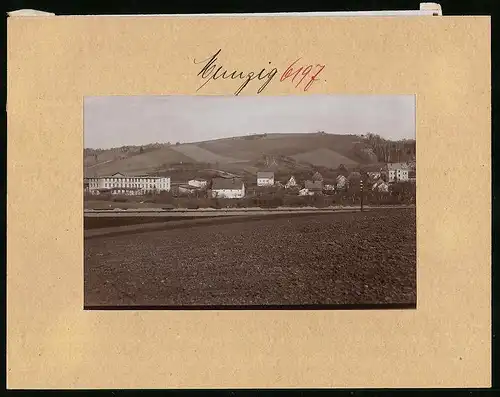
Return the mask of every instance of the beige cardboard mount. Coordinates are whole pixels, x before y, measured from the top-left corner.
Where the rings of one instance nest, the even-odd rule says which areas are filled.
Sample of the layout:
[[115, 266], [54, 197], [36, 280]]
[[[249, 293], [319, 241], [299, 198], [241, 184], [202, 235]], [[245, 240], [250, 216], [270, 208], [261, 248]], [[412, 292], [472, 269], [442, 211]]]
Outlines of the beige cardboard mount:
[[[299, 388], [486, 387], [491, 385], [491, 298], [490, 23], [490, 17], [364, 16], [257, 17], [87, 16], [42, 16], [8, 17], [7, 340], [7, 384], [10, 389], [53, 388]], [[82, 199], [83, 97], [101, 95], [194, 95], [201, 82], [195, 62], [222, 48], [220, 62], [229, 68], [257, 72], [271, 60], [281, 74], [294, 59], [326, 65], [321, 78], [307, 92], [286, 81], [273, 80], [261, 95], [360, 94], [415, 94], [417, 106], [417, 309], [404, 311], [83, 311], [83, 203]], [[232, 95], [236, 87], [234, 80], [217, 81], [205, 86], [203, 95]], [[256, 95], [254, 84], [241, 95]]]

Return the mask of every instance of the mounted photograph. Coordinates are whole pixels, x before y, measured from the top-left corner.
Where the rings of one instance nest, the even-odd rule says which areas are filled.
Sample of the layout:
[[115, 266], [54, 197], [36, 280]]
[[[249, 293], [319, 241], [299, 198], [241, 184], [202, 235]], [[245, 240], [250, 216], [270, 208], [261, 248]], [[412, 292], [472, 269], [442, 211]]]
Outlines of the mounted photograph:
[[416, 271], [416, 101], [414, 95], [196, 96], [104, 96], [84, 98], [83, 204], [84, 246], [84, 308], [88, 310], [117, 309], [359, 309], [415, 309], [417, 300]]

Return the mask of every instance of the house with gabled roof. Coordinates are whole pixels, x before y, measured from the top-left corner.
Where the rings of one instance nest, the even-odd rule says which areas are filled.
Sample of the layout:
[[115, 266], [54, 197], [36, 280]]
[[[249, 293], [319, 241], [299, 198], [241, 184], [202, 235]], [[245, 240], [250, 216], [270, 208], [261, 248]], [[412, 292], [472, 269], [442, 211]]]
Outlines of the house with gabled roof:
[[295, 177], [292, 175], [288, 181], [285, 185], [285, 188], [289, 188], [296, 187], [297, 185], [297, 183]]
[[405, 163], [388, 163], [384, 168], [385, 173], [387, 174], [387, 178], [388, 182], [392, 182], [407, 181], [409, 180], [409, 166]]
[[263, 171], [261, 172], [257, 172], [257, 186], [273, 186], [274, 184], [274, 172], [270, 171]]
[[245, 184], [241, 179], [237, 178], [214, 178], [212, 181], [211, 192], [212, 198], [243, 198], [245, 195]]
[[339, 175], [338, 175], [335, 182], [336, 186], [336, 189], [339, 190], [345, 189], [347, 185], [347, 177], [341, 174]]
[[313, 195], [322, 194], [323, 190], [323, 182], [321, 181], [313, 181], [307, 180], [309, 181], [305, 181], [305, 183], [304, 188], [299, 191], [299, 195], [303, 196], [306, 195]]
[[381, 179], [379, 179], [373, 184], [372, 189], [373, 191], [384, 192], [388, 192], [389, 188], [388, 184], [384, 181]]
[[200, 178], [195, 178], [188, 181], [188, 185], [193, 187], [200, 188], [204, 188], [207, 186], [208, 182], [206, 179]]

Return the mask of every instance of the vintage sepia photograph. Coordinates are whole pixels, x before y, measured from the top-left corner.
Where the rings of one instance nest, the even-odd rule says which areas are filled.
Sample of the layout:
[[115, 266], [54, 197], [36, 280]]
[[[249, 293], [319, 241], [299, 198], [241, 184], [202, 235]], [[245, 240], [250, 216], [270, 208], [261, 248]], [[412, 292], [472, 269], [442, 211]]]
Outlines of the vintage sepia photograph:
[[280, 309], [353, 309], [416, 308], [416, 103], [413, 95], [195, 96], [105, 96], [84, 98], [84, 165], [83, 186], [84, 208], [84, 309]]

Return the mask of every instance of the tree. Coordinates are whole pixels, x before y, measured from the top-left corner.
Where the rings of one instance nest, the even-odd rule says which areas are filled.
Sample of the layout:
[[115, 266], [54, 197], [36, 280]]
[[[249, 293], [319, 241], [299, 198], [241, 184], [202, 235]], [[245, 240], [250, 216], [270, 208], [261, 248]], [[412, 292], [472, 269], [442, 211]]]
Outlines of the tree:
[[142, 146], [141, 145], [139, 152], [142, 153], [144, 152], [144, 150]]
[[176, 142], [175, 146], [176, 144], [176, 146], [180, 145], [180, 142]]

